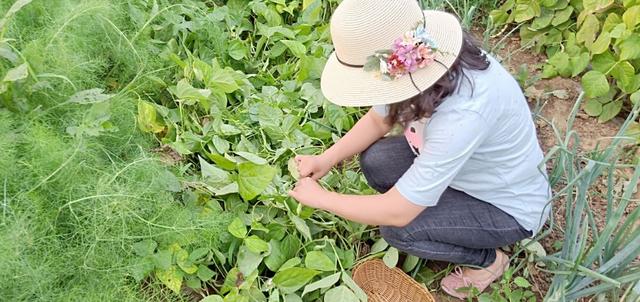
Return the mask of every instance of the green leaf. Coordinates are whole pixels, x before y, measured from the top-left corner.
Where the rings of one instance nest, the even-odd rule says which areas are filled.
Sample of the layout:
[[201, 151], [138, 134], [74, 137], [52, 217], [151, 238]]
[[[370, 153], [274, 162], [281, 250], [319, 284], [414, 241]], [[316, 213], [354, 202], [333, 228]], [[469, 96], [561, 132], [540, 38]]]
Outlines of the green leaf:
[[367, 57], [367, 59], [363, 69], [366, 72], [376, 72], [380, 70], [380, 68], [381, 60], [377, 57], [372, 55], [372, 56]]
[[257, 236], [256, 235], [252, 235], [244, 239], [245, 244], [249, 250], [255, 253], [259, 253], [268, 252], [269, 250], [269, 244]]
[[229, 56], [236, 60], [241, 60], [245, 58], [248, 52], [246, 47], [241, 40], [234, 40], [229, 44], [228, 48], [228, 52]]
[[304, 220], [297, 216], [293, 214], [289, 214], [289, 216], [291, 220], [294, 224], [296, 228], [308, 241], [312, 240], [310, 231], [309, 227]]
[[287, 164], [287, 168], [290, 174], [293, 178], [294, 180], [298, 180], [300, 177], [297, 166], [297, 164], [294, 157], [292, 157], [288, 160]]
[[144, 132], [158, 133], [164, 131], [164, 126], [157, 122], [156, 108], [151, 103], [138, 99], [138, 109], [137, 120], [139, 129]]
[[9, 18], [16, 13], [26, 5], [32, 2], [32, 0], [16, 0], [6, 13], [4, 17], [0, 20], [0, 32], [4, 32], [4, 27]]
[[195, 88], [185, 79], [181, 79], [173, 90], [172, 93], [176, 94], [176, 97], [183, 101], [187, 101], [186, 104], [193, 104], [199, 100], [205, 100], [211, 95], [211, 91], [208, 89], [199, 89]]
[[302, 263], [302, 261], [299, 257], [295, 257], [288, 260], [284, 263], [282, 265], [279, 269], [278, 271], [282, 271], [290, 268], [295, 267]]
[[342, 279], [343, 283], [351, 289], [359, 299], [361, 302], [365, 302], [369, 300], [366, 293], [360, 288], [346, 271], [342, 271]]
[[218, 62], [214, 60], [212, 64], [212, 71], [210, 75], [206, 80], [206, 86], [216, 91], [220, 91], [224, 93], [232, 93], [240, 88], [235, 79], [234, 76], [235, 71], [229, 68], [224, 68], [224, 69], [219, 66]]
[[237, 181], [240, 194], [244, 200], [250, 200], [254, 198], [264, 191], [276, 174], [276, 169], [268, 165], [257, 165], [251, 162], [243, 162], [238, 165], [238, 179]]
[[640, 45], [640, 35], [633, 35], [628, 38], [624, 39], [619, 45], [620, 51], [620, 60], [632, 60], [640, 58], [640, 47], [637, 46]]
[[609, 33], [607, 32], [602, 32], [595, 41], [591, 47], [590, 50], [592, 54], [600, 54], [604, 52], [609, 49], [610, 41], [611, 43], [611, 37]]
[[189, 275], [187, 275], [185, 279], [185, 283], [187, 287], [194, 289], [200, 289], [202, 286], [201, 282], [197, 277]]
[[254, 272], [258, 267], [264, 258], [261, 254], [252, 252], [246, 246], [241, 246], [238, 255], [237, 265], [239, 270], [244, 276], [248, 276]]
[[565, 77], [571, 75], [572, 71], [572, 70], [570, 62], [570, 58], [568, 54], [564, 52], [557, 52], [550, 58], [549, 59], [549, 64], [553, 65], [556, 71], [561, 75]]
[[198, 268], [197, 266], [190, 261], [189, 260], [189, 255], [187, 251], [183, 249], [181, 249], [176, 252], [176, 262], [181, 269], [185, 272], [189, 274], [193, 274], [197, 272]]
[[607, 32], [611, 32], [616, 25], [621, 24], [622, 20], [618, 14], [612, 12], [607, 15], [607, 17], [604, 22], [602, 27], [602, 31]]
[[23, 64], [8, 70], [6, 75], [5, 76], [2, 81], [5, 82], [13, 82], [27, 78], [28, 74], [28, 67], [27, 63], [23, 63]]
[[19, 58], [17, 54], [15, 54], [11, 48], [6, 43], [0, 42], [0, 57], [8, 60], [12, 63], [16, 64], [17, 63]]
[[580, 28], [576, 34], [576, 41], [580, 43], [584, 43], [587, 48], [590, 48], [594, 41], [596, 37], [596, 33], [599, 31], [600, 23], [596, 16], [591, 14], [586, 17]]
[[212, 279], [215, 274], [215, 272], [207, 267], [206, 265], [202, 265], [202, 264], [198, 266], [198, 269], [196, 274], [202, 281], [206, 282]]
[[640, 23], [640, 5], [636, 5], [626, 9], [622, 17], [623, 20], [626, 25], [627, 28], [632, 29], [639, 23]]
[[237, 238], [243, 239], [245, 238], [247, 234], [247, 230], [245, 225], [243, 221], [238, 217], [236, 217], [229, 225], [227, 229], [233, 236]]
[[594, 55], [592, 59], [592, 65], [593, 69], [602, 73], [604, 73], [608, 72], [610, 68], [614, 66], [617, 62], [614, 56], [608, 51], [605, 52], [601, 54], [595, 55]]
[[201, 174], [203, 178], [215, 184], [223, 184], [228, 183], [229, 179], [229, 173], [221, 169], [210, 164], [205, 160], [202, 157], [198, 156], [200, 166], [201, 170]]
[[622, 61], [617, 63], [611, 71], [611, 75], [618, 81], [619, 86], [624, 92], [629, 93], [635, 92], [638, 88], [634, 89], [635, 83], [635, 70], [633, 66], [630, 62], [626, 61]]
[[630, 95], [630, 100], [634, 105], [639, 102], [640, 102], [640, 91], [636, 91], [636, 92]]
[[156, 267], [157, 267], [164, 270], [168, 269], [171, 265], [172, 261], [172, 252], [169, 250], [158, 250], [153, 256], [154, 262]]
[[587, 97], [595, 97], [605, 95], [609, 90], [609, 84], [605, 75], [598, 71], [593, 70], [586, 73], [583, 77], [581, 83]]
[[[109, 99], [114, 96], [111, 94], [104, 94], [103, 92], [104, 90], [100, 88], [93, 88], [95, 89], [90, 89], [77, 92], [69, 98], [68, 102], [72, 103], [87, 104], [96, 103], [105, 101]], [[140, 104], [141, 99], [138, 103]]]
[[584, 106], [584, 111], [589, 115], [595, 117], [599, 116], [602, 112], [602, 103], [598, 101], [598, 99], [593, 98], [589, 98], [586, 102]]
[[297, 251], [300, 247], [300, 243], [298, 239], [291, 235], [287, 235], [284, 239], [280, 240], [271, 239], [269, 243], [271, 248], [271, 252], [265, 260], [265, 264], [271, 271], [275, 272], [288, 260], [294, 257]]
[[617, 116], [621, 109], [623, 104], [623, 100], [617, 100], [608, 103], [603, 106], [602, 112], [598, 118], [598, 122], [602, 123], [606, 122], [612, 119], [616, 116]]
[[314, 24], [321, 21], [321, 16], [323, 5], [323, 1], [319, 0], [303, 0], [303, 5], [302, 22], [309, 24]]
[[336, 263], [327, 256], [324, 252], [320, 251], [311, 251], [306, 254], [305, 260], [305, 266], [308, 268], [321, 271], [335, 271], [336, 267]]
[[208, 255], [210, 251], [210, 249], [208, 248], [197, 248], [190, 253], [189, 258], [190, 261], [195, 262]]
[[224, 302], [223, 298], [221, 296], [217, 295], [210, 295], [205, 297], [199, 302]]
[[342, 285], [331, 289], [325, 294], [324, 298], [324, 302], [334, 302], [338, 301], [343, 302], [357, 302], [359, 301], [357, 297], [350, 289]]
[[293, 40], [283, 40], [279, 41], [281, 42], [286, 46], [287, 46], [293, 55], [299, 58], [303, 58], [306, 54], [306, 47], [301, 43], [297, 41]]
[[514, 283], [519, 287], [524, 288], [529, 288], [531, 285], [527, 280], [522, 277], [519, 276], [514, 279]]
[[572, 67], [571, 75], [572, 77], [576, 76], [582, 72], [588, 65], [590, 61], [590, 56], [588, 52], [584, 52], [579, 55], [570, 57], [571, 69]]
[[571, 6], [567, 6], [567, 7], [561, 10], [555, 12], [555, 15], [551, 23], [553, 26], [557, 26], [569, 20], [574, 10], [575, 9]]
[[176, 266], [171, 266], [169, 269], [156, 271], [156, 276], [161, 282], [175, 293], [179, 293], [182, 285], [184, 275], [182, 271], [178, 270]]
[[337, 272], [333, 274], [325, 277], [315, 282], [309, 284], [305, 286], [303, 292], [301, 296], [319, 289], [327, 288], [332, 286], [340, 280], [340, 275], [343, 273], [339, 272]]
[[143, 257], [145, 256], [152, 255], [157, 247], [157, 243], [154, 241], [150, 239], [146, 239], [141, 241], [140, 241], [133, 244], [133, 249], [135, 253], [139, 256]]
[[412, 271], [417, 265], [420, 259], [419, 257], [412, 255], [408, 255], [405, 259], [403, 264], [402, 267], [403, 271], [408, 272]]
[[370, 253], [373, 254], [384, 251], [389, 245], [388, 244], [384, 239], [384, 238], [381, 237], [372, 245]]
[[397, 249], [393, 247], [392, 247], [384, 254], [383, 259], [384, 263], [390, 268], [394, 268], [397, 264], [398, 263], [399, 253]]
[[267, 160], [259, 156], [249, 152], [239, 151], [235, 151], [236, 154], [249, 161], [257, 165], [265, 165], [267, 164]]
[[522, 4], [517, 4], [513, 13], [515, 18], [515, 22], [518, 23], [522, 23], [535, 17], [536, 13], [534, 8], [532, 4], [534, 3], [532, 2], [528, 2], [530, 3]]
[[312, 280], [318, 273], [318, 271], [312, 269], [296, 267], [293, 267], [277, 272], [273, 278], [273, 283], [284, 293], [292, 293], [296, 291], [301, 288]]

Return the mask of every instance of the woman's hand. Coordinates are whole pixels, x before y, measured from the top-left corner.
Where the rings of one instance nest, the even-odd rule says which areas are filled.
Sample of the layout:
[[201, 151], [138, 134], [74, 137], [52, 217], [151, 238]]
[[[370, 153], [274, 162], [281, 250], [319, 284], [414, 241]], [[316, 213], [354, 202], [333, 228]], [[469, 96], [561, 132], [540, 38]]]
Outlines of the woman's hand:
[[308, 177], [312, 178], [313, 180], [317, 180], [321, 178], [329, 172], [335, 163], [324, 155], [297, 155], [295, 159], [297, 166], [298, 171], [301, 179]]
[[315, 180], [310, 177], [304, 177], [299, 180], [294, 188], [290, 192], [289, 190], [289, 195], [301, 203], [307, 206], [315, 208], [323, 208], [323, 204], [326, 202], [329, 197], [329, 192], [327, 191], [318, 184], [316, 180]]

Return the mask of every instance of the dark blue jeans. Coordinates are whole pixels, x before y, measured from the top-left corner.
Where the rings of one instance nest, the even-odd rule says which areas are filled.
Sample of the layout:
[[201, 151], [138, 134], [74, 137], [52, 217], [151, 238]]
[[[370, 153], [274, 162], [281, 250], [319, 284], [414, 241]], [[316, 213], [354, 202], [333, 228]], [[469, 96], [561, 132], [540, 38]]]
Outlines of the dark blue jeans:
[[[494, 206], [460, 191], [448, 188], [441, 197], [436, 206], [426, 208], [411, 223], [404, 227], [381, 226], [380, 230], [383, 237], [389, 244], [404, 252], [426, 259], [486, 267], [494, 262], [496, 257], [495, 248], [510, 245], [533, 234], [529, 231], [524, 229], [513, 217]], [[411, 150], [405, 138], [401, 136], [392, 136], [379, 140], [362, 153], [360, 159], [361, 168], [370, 186], [381, 193], [389, 190], [412, 164], [416, 156]]]

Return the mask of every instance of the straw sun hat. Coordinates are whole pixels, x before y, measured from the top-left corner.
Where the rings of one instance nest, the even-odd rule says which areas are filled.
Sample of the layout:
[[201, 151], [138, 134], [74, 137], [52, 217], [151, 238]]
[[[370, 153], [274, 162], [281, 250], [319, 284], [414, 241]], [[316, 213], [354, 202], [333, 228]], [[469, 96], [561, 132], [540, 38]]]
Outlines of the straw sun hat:
[[[343, 0], [336, 9], [331, 19], [331, 35], [335, 50], [330, 56], [323, 70], [321, 81], [321, 88], [324, 95], [329, 101], [342, 106], [367, 106], [388, 104], [402, 101], [414, 96], [430, 87], [443, 76], [456, 59], [460, 51], [463, 39], [462, 28], [457, 18], [446, 12], [427, 10], [423, 12], [416, 0]], [[435, 46], [435, 60], [424, 67], [392, 79], [381, 77], [380, 72], [364, 71], [370, 57], [380, 50], [391, 49], [397, 39], [417, 28], [423, 28]]]

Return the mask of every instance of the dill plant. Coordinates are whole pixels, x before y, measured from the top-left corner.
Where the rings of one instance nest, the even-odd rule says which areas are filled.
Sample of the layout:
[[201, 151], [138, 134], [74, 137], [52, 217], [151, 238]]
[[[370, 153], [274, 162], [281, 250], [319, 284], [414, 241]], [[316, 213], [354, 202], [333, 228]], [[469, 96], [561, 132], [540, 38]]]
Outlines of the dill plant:
[[[228, 218], [214, 209], [184, 202], [176, 167], [168, 167], [148, 151], [154, 144], [152, 138], [139, 132], [135, 119], [137, 94], [144, 89], [146, 93], [162, 95], [164, 87], [157, 84], [165, 75], [158, 49], [149, 45], [148, 37], [142, 37], [134, 44], [128, 39], [138, 29], [129, 16], [127, 3], [115, 1], [35, 1], [26, 6], [10, 20], [4, 36], [21, 61], [29, 64], [30, 77], [11, 86], [9, 91], [0, 96], [0, 185], [2, 212], [0, 227], [0, 297], [9, 301], [129, 301], [172, 299], [184, 299], [161, 288], [153, 282], [143, 286], [130, 276], [136, 260], [131, 246], [142, 239], [152, 239], [163, 245], [177, 243], [183, 246], [215, 246]], [[108, 117], [108, 127], [100, 125], [93, 134], [72, 135], [67, 129], [86, 123], [97, 105], [70, 103], [68, 98], [79, 90], [101, 87], [111, 96], [99, 110]], [[0, 75], [16, 63], [0, 58]], [[12, 5], [4, 0], [0, 5], [0, 16]]]

